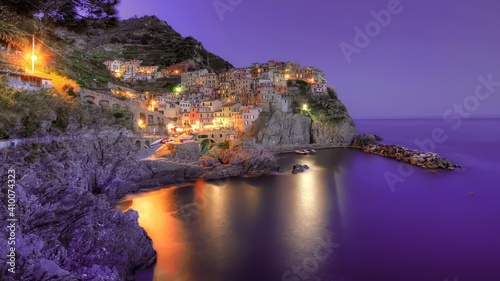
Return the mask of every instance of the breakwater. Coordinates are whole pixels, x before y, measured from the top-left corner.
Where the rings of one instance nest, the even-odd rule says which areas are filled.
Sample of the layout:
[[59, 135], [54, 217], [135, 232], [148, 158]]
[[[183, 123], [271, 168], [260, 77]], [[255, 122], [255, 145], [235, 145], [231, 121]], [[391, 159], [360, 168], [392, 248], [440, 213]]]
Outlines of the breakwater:
[[385, 157], [391, 158], [408, 163], [413, 165], [418, 166], [424, 169], [444, 169], [453, 170], [456, 168], [461, 168], [461, 166], [456, 164], [451, 163], [448, 159], [442, 157], [435, 153], [429, 152], [424, 152], [417, 150], [413, 150], [403, 147], [396, 145], [372, 144], [368, 144], [360, 147], [363, 151]]

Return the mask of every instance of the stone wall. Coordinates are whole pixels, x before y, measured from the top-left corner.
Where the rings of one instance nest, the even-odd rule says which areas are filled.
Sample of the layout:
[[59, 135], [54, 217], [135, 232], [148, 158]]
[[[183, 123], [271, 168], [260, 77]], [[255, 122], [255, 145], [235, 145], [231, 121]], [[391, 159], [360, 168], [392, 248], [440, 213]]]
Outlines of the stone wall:
[[200, 148], [199, 144], [195, 142], [179, 144], [166, 144], [159, 148], [155, 154], [156, 157], [162, 157], [167, 159], [171, 159], [187, 161], [197, 161], [200, 156]]

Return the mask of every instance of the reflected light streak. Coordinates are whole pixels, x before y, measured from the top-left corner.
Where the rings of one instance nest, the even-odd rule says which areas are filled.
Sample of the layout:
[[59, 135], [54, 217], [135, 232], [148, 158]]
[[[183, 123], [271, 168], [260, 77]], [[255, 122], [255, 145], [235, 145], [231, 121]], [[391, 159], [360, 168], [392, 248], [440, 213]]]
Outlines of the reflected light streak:
[[298, 255], [310, 255], [309, 250], [314, 248], [317, 243], [317, 239], [324, 235], [325, 226], [330, 219], [328, 215], [329, 208], [326, 204], [327, 200], [324, 196], [329, 196], [327, 192], [329, 188], [325, 182], [321, 181], [322, 177], [320, 176], [324, 171], [320, 170], [316, 170], [314, 165], [304, 161], [304, 163], [308, 165], [312, 168], [294, 176], [289, 190], [292, 204], [288, 210], [291, 214], [287, 215], [288, 220], [286, 228], [289, 232], [286, 241], [287, 247], [293, 252]]
[[156, 280], [165, 280], [165, 278], [177, 275], [181, 269], [183, 264], [187, 262], [187, 258], [186, 253], [190, 251], [186, 247], [186, 243], [182, 243], [184, 234], [184, 227], [178, 224], [183, 223], [169, 214], [169, 210], [173, 210], [173, 187], [152, 192], [132, 199], [132, 205], [129, 207], [141, 213], [138, 220], [140, 226], [144, 228], [152, 240], [158, 255], [154, 275]]

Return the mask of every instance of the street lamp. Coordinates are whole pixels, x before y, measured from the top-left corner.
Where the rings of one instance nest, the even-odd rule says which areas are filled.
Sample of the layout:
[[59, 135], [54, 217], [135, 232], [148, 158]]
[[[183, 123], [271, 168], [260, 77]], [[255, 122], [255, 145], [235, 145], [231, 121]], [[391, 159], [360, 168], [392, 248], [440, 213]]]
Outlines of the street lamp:
[[35, 62], [37, 59], [36, 55], [35, 54], [35, 37], [33, 34], [32, 39], [32, 54], [31, 58], [32, 64], [32, 71], [34, 74], [35, 68]]
[[303, 109], [305, 111], [309, 110], [308, 109], [308, 105], [307, 104], [303, 104], [302, 110]]
[[173, 124], [169, 123], [167, 126], [167, 135], [169, 135], [171, 129], [172, 130], [175, 126]]

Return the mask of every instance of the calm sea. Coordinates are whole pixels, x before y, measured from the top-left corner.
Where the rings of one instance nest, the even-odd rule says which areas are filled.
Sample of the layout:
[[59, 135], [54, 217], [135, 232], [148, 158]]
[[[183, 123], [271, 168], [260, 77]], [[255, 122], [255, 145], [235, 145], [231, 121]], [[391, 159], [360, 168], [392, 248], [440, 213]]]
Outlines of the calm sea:
[[[238, 178], [208, 182], [201, 181], [183, 186], [170, 187], [127, 198], [128, 202], [140, 215], [139, 222], [151, 237], [158, 253], [158, 260], [155, 268], [138, 273], [137, 280], [262, 280], [409, 281], [500, 281], [500, 119], [482, 119], [466, 120], [456, 128], [440, 120], [358, 120], [356, 124], [359, 132], [372, 132], [384, 137], [384, 143], [401, 145], [411, 148], [419, 148], [424, 142], [427, 150], [432, 150], [464, 167], [455, 171], [439, 171], [435, 173], [392, 160], [350, 149], [323, 150], [314, 155], [301, 156], [294, 154], [278, 155], [279, 163], [288, 169], [286, 173], [254, 178]], [[311, 168], [304, 173], [292, 175], [290, 169], [294, 163], [308, 164]], [[440, 142], [430, 141], [433, 136]]]

